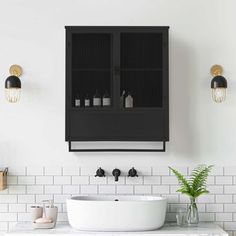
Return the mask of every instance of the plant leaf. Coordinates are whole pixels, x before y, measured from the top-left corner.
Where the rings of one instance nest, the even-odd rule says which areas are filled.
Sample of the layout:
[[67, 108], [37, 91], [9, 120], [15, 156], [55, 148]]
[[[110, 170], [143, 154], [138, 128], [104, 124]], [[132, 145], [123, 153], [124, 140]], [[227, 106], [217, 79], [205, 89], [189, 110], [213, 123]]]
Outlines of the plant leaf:
[[176, 176], [181, 187], [178, 191], [183, 193], [184, 192], [190, 192], [191, 187], [190, 186], [186, 178], [179, 172], [173, 168], [169, 167], [169, 168], [175, 175]]
[[205, 166], [207, 165], [200, 165], [193, 169], [189, 179], [187, 179], [179, 172], [175, 169], [170, 167], [169, 168], [174, 174], [177, 178], [180, 185], [180, 188], [176, 191], [191, 197], [196, 198], [203, 194], [206, 194], [210, 192], [206, 189], [207, 179], [210, 172], [213, 167], [213, 165]]
[[209, 191], [205, 190], [201, 191], [199, 191], [199, 192], [195, 194], [195, 198], [199, 197], [200, 195], [209, 193]]
[[191, 174], [190, 179], [190, 184], [192, 188], [192, 194], [194, 194], [194, 195], [201, 189], [206, 189], [207, 180], [209, 173], [213, 167], [212, 165], [208, 166], [202, 165], [200, 165], [194, 169]]

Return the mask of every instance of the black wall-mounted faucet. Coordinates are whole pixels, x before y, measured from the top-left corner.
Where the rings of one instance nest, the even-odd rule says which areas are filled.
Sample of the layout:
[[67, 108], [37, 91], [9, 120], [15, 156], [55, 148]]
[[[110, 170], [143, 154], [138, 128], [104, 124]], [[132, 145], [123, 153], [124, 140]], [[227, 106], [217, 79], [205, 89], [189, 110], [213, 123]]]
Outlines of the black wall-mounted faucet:
[[99, 169], [97, 169], [95, 177], [98, 177], [96, 176], [101, 177], [105, 177], [105, 172], [100, 166]]
[[136, 170], [133, 166], [128, 172], [128, 177], [138, 177], [138, 175]]
[[121, 173], [121, 171], [120, 170], [116, 168], [116, 170], [115, 168], [112, 172], [112, 174], [115, 178], [116, 183], [117, 182], [119, 177]]

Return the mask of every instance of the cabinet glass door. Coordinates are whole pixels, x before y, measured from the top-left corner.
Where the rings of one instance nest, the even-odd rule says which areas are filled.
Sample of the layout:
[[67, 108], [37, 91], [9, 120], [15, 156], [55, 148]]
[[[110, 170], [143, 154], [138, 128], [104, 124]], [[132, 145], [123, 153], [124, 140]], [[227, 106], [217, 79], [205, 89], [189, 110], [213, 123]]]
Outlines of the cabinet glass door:
[[[121, 33], [120, 40], [120, 63], [121, 67], [120, 80], [120, 95], [124, 94], [124, 99], [127, 95], [131, 95], [133, 99], [133, 108], [159, 108], [163, 106], [163, 62], [163, 41], [161, 33]], [[123, 104], [121, 101], [121, 108], [127, 108], [125, 104], [125, 98]]]
[[[84, 109], [98, 109], [98, 110], [111, 107], [112, 103], [112, 69], [112, 44], [111, 40], [112, 40], [111, 34], [107, 33], [73, 33], [72, 36], [72, 83], [71, 87], [72, 91], [72, 107]], [[106, 100], [102, 100], [105, 95]], [[99, 98], [101, 102], [101, 105], [99, 105]], [[95, 103], [94, 96], [97, 98]], [[76, 104], [76, 100], [80, 101]], [[109, 103], [109, 97], [110, 99], [110, 106]]]

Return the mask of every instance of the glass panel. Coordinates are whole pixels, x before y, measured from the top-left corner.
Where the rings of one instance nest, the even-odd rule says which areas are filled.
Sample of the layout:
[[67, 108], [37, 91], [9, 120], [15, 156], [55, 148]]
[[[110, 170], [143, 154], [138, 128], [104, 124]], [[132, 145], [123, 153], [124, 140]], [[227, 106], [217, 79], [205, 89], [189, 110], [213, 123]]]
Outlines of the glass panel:
[[111, 47], [111, 35], [106, 33], [102, 34], [101, 33], [95, 34], [80, 33], [78, 34], [73, 34], [72, 39], [72, 107], [81, 108], [93, 108], [110, 107], [112, 99], [112, 85], [111, 81], [112, 77], [111, 68], [111, 61], [112, 56]]
[[74, 107], [76, 106], [75, 101], [76, 99], [80, 99], [80, 106], [77, 107], [85, 107], [85, 99], [89, 99], [89, 106], [86, 106], [87, 108], [96, 106], [93, 102], [93, 98], [95, 94], [100, 96], [101, 102], [101, 106], [105, 106], [105, 104], [102, 104], [102, 97], [106, 94], [108, 94], [111, 98], [111, 72], [109, 71], [74, 71], [72, 76], [73, 76], [72, 84], [73, 96], [72, 106]]
[[[120, 94], [123, 95], [121, 101], [121, 107], [126, 108], [146, 108], [151, 107], [155, 108], [162, 107], [163, 101], [163, 75], [162, 70], [163, 65], [162, 63], [163, 57], [162, 53], [163, 49], [162, 40], [162, 33], [121, 33], [121, 66], [120, 89]], [[129, 94], [133, 99], [133, 104], [126, 103], [126, 99]]]
[[127, 68], [128, 69], [137, 68], [142, 69], [146, 68], [146, 69], [150, 68], [161, 69], [162, 67], [162, 34], [158, 33], [121, 33], [121, 68], [123, 69]]
[[[122, 72], [121, 73], [121, 87], [120, 94], [122, 94], [124, 90], [125, 92], [124, 98], [125, 96], [126, 98], [129, 93], [132, 97], [133, 99], [133, 107], [162, 107], [162, 98], [163, 96], [162, 91], [163, 93], [162, 84], [162, 72], [158, 71], [124, 71]], [[124, 99], [124, 103], [120, 105], [126, 108], [125, 101], [125, 97]]]
[[97, 34], [91, 33], [93, 34], [73, 34], [72, 39], [72, 65], [73, 69], [85, 69], [83, 68], [91, 69], [100, 68], [106, 69], [111, 67], [111, 35], [109, 34]]

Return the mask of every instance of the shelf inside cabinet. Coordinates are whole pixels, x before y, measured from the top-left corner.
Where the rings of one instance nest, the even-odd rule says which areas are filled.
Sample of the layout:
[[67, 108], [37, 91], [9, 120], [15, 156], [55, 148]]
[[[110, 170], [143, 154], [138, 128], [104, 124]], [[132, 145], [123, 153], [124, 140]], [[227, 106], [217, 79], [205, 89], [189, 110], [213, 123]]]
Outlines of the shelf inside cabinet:
[[151, 111], [149, 112], [155, 111], [159, 111], [164, 109], [160, 107], [138, 107], [128, 108], [122, 107], [121, 110], [121, 112], [147, 112]]
[[103, 112], [101, 111], [108, 112], [113, 111], [113, 107], [112, 106], [108, 106], [106, 107], [102, 106], [100, 107], [73, 107], [70, 109], [71, 111], [86, 112]]
[[162, 71], [162, 68], [122, 68], [119, 70], [124, 71]]
[[111, 71], [111, 68], [73, 68], [72, 71], [92, 71], [99, 72], [102, 71], [100, 72], [107, 71]]

